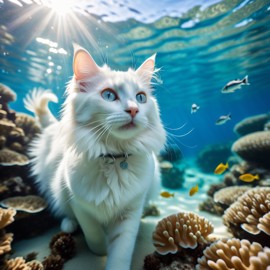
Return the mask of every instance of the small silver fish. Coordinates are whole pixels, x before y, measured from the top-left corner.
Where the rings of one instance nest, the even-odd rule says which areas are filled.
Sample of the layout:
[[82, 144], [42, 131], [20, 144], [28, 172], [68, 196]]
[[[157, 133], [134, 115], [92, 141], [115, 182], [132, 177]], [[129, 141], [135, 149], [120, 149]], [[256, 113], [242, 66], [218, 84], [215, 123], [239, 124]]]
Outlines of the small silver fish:
[[239, 89], [244, 85], [249, 85], [248, 79], [248, 75], [247, 75], [241, 80], [239, 79], [233, 80], [229, 82], [222, 88], [221, 92], [224, 93], [232, 93]]
[[224, 124], [229, 120], [231, 120], [231, 114], [227, 114], [229, 115], [224, 115], [220, 116], [218, 120], [216, 121], [216, 125], [220, 125]]
[[201, 107], [196, 104], [194, 102], [191, 107], [191, 114], [198, 112], [196, 111]]

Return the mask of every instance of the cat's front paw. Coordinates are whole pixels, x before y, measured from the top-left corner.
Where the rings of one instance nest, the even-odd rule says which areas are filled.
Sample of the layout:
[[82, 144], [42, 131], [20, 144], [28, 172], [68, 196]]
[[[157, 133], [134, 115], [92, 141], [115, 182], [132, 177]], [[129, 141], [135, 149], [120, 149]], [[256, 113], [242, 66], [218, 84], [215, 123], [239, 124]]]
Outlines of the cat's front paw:
[[64, 218], [61, 223], [61, 230], [68, 233], [72, 233], [77, 230], [78, 225], [77, 221], [73, 219], [65, 218]]

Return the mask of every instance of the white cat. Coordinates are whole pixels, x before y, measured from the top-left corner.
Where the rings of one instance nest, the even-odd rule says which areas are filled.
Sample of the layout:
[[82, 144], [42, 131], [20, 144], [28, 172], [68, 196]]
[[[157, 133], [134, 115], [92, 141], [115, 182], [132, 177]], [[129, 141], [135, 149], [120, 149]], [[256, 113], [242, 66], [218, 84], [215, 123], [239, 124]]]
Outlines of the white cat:
[[156, 156], [165, 144], [166, 136], [159, 114], [159, 110], [156, 100], [152, 94], [151, 80], [155, 73], [155, 55], [149, 58], [136, 70], [130, 69], [125, 72], [111, 70], [108, 66], [99, 67], [86, 50], [76, 45], [73, 64], [74, 76], [67, 88], [67, 97], [63, 107], [61, 120], [57, 121], [47, 107], [49, 101], [57, 102], [56, 96], [48, 91], [35, 90], [25, 98], [25, 107], [35, 113], [43, 129], [41, 134], [33, 143], [30, 150], [34, 173], [41, 191], [46, 195], [53, 211], [57, 215], [63, 217], [61, 225], [62, 230], [69, 232], [75, 231], [78, 222], [84, 234], [87, 243], [91, 251], [99, 255], [107, 254], [106, 270], [129, 270], [144, 203], [148, 192], [154, 179], [159, 180], [159, 172], [156, 160]]

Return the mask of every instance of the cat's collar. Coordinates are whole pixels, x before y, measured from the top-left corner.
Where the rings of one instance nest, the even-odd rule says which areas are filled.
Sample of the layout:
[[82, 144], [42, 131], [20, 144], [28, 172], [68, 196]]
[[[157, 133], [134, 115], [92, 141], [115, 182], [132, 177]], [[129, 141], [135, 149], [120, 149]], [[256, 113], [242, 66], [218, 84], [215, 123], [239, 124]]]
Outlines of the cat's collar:
[[123, 169], [128, 169], [128, 163], [127, 161], [128, 157], [132, 155], [133, 154], [124, 153], [118, 154], [109, 153], [105, 154], [101, 154], [99, 157], [103, 159], [104, 163], [108, 165], [113, 165], [115, 163], [116, 159], [123, 158], [123, 159], [119, 164], [119, 166]]

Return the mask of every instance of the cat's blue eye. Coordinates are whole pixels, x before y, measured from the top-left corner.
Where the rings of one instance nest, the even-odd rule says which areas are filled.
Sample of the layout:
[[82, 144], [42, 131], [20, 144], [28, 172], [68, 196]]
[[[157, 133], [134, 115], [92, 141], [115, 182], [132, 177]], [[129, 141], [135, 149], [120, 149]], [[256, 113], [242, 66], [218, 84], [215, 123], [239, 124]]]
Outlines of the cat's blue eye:
[[140, 103], [146, 103], [147, 99], [146, 94], [142, 92], [138, 93], [136, 96], [136, 100]]
[[102, 91], [101, 95], [104, 100], [111, 102], [116, 100], [117, 98], [117, 96], [115, 92], [111, 89], [106, 89]]

